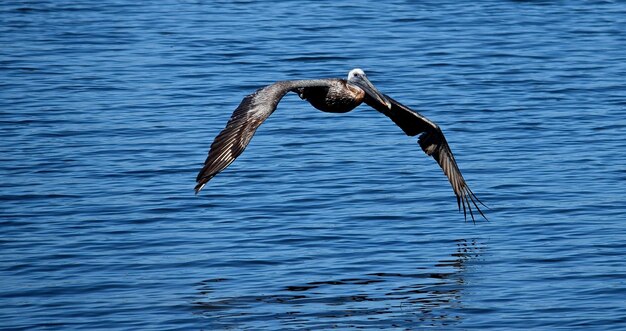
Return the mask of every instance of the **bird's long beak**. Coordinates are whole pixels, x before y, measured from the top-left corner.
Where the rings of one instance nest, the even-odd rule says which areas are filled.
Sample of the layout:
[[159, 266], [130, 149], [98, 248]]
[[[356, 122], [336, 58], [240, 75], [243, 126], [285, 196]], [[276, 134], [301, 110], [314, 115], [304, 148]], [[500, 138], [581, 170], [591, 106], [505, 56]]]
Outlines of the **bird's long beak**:
[[363, 75], [359, 75], [349, 79], [349, 83], [350, 83], [362, 89], [368, 96], [384, 105], [391, 110], [392, 105], [388, 99], [371, 83], [367, 77]]

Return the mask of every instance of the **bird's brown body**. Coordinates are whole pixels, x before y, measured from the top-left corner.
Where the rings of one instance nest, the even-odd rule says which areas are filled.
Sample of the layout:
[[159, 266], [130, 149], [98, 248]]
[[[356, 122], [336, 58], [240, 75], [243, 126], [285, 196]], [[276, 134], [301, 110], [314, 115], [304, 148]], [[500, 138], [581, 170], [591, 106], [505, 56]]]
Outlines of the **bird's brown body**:
[[362, 103], [365, 97], [365, 93], [362, 89], [349, 85], [345, 79], [332, 79], [327, 86], [320, 86], [297, 88], [296, 91], [301, 99], [308, 101], [312, 106], [321, 111], [333, 113], [343, 113], [351, 111]]

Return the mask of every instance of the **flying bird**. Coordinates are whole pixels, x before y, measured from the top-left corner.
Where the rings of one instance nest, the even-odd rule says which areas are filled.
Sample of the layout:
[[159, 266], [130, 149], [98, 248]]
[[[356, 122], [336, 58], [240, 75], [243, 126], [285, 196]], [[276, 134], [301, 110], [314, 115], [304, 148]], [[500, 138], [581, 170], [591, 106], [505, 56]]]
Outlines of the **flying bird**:
[[363, 70], [356, 68], [349, 72], [347, 79], [334, 78], [322, 79], [280, 81], [264, 87], [245, 97], [235, 110], [225, 127], [217, 136], [212, 143], [203, 167], [197, 176], [195, 190], [196, 194], [215, 176], [231, 164], [245, 149], [258, 128], [276, 109], [279, 102], [289, 92], [296, 92], [301, 99], [308, 101], [313, 107], [325, 112], [338, 113], [349, 112], [364, 102], [371, 107], [388, 117], [409, 136], [419, 135], [418, 143], [424, 152], [435, 159], [447, 177], [456, 196], [458, 208], [463, 211], [466, 220], [468, 212], [475, 222], [472, 206], [486, 219], [478, 204], [484, 205], [469, 188], [458, 167], [455, 159], [443, 133], [437, 124], [415, 111], [379, 91], [369, 80]]

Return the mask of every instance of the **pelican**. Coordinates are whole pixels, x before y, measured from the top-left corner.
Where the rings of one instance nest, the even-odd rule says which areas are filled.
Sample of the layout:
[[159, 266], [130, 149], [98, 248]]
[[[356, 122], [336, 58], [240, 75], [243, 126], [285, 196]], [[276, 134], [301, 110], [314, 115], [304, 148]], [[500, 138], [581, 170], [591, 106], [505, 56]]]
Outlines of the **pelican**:
[[289, 92], [296, 92], [301, 99], [308, 101], [312, 106], [324, 112], [343, 113], [351, 111], [363, 102], [388, 117], [409, 136], [415, 136], [419, 134], [418, 143], [424, 152], [435, 159], [447, 177], [455, 194], [459, 211], [463, 210], [464, 217], [467, 221], [468, 210], [473, 222], [475, 222], [472, 206], [486, 219], [478, 204], [484, 205], [469, 188], [458, 167], [454, 157], [443, 133], [438, 125], [422, 115], [379, 91], [369, 80], [363, 70], [356, 68], [349, 72], [347, 79], [334, 78], [322, 79], [280, 81], [264, 87], [245, 97], [235, 110], [225, 127], [217, 136], [212, 143], [203, 167], [197, 176], [195, 190], [196, 194], [201, 191], [207, 182], [231, 164], [245, 149], [258, 128], [275, 110], [281, 99]]

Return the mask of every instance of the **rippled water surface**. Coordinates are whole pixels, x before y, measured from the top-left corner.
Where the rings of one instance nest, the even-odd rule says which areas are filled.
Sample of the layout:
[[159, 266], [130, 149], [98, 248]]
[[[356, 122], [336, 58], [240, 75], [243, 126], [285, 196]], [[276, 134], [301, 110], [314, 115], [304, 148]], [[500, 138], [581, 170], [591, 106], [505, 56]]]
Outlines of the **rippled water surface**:
[[[0, 328], [6, 330], [302, 330], [541, 329], [626, 330], [626, 203], [626, 3], [618, 1], [393, 1], [384, 4], [371, 1], [150, 1], [4, 1], [0, 6], [0, 230]], [[364, 105], [349, 114], [323, 114], [293, 95], [287, 96], [241, 157], [197, 196], [193, 194], [194, 179], [212, 142], [244, 95], [277, 80], [344, 76], [353, 67], [362, 67], [381, 90], [440, 124], [472, 189], [489, 206], [488, 221], [464, 222], [447, 181], [434, 161], [388, 119]]]

